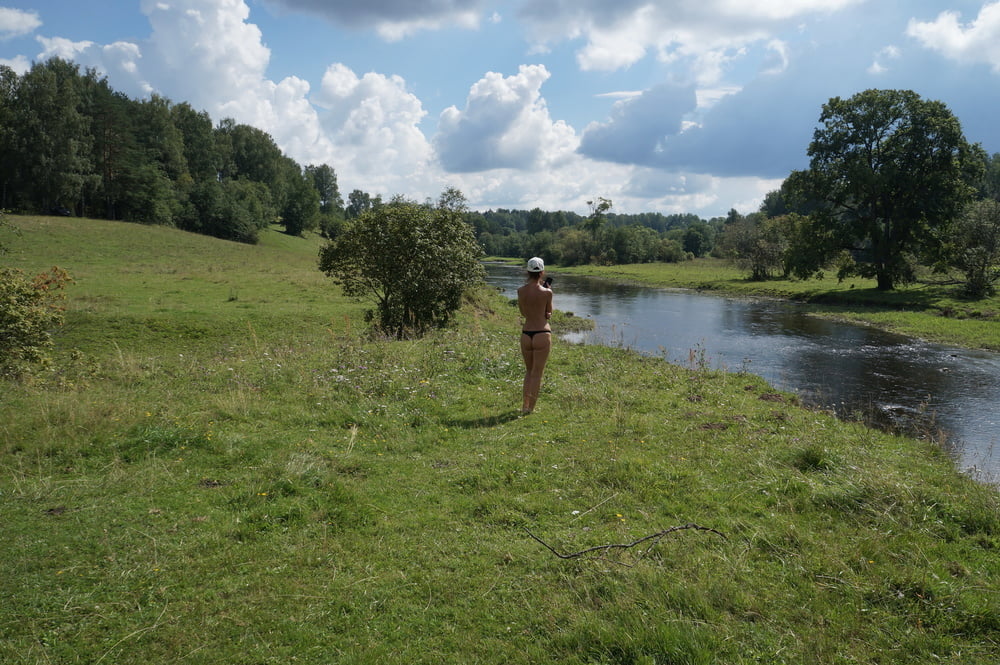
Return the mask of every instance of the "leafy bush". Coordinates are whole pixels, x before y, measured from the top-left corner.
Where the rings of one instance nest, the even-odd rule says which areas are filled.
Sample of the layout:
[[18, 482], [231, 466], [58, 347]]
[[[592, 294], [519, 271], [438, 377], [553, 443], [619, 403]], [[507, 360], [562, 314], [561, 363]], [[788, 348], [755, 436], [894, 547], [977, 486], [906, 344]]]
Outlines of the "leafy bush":
[[345, 295], [373, 302], [377, 307], [366, 314], [379, 332], [398, 339], [422, 334], [431, 328], [445, 326], [460, 306], [462, 295], [468, 287], [482, 281], [483, 267], [478, 263], [483, 251], [476, 241], [472, 229], [463, 219], [461, 201], [457, 206], [443, 196], [438, 208], [398, 200], [368, 211], [349, 222], [341, 234], [321, 249], [319, 268], [343, 287]]
[[955, 222], [952, 235], [953, 254], [952, 265], [964, 274], [965, 280], [964, 291], [969, 297], [980, 298], [993, 295], [996, 291], [996, 283], [1000, 278], [1000, 202], [990, 199], [973, 202]]
[[63, 289], [72, 281], [67, 272], [57, 267], [29, 279], [22, 271], [6, 268], [0, 269], [0, 375], [19, 376], [30, 363], [45, 363], [49, 362], [49, 350], [52, 346], [51, 329], [61, 324], [63, 317]]

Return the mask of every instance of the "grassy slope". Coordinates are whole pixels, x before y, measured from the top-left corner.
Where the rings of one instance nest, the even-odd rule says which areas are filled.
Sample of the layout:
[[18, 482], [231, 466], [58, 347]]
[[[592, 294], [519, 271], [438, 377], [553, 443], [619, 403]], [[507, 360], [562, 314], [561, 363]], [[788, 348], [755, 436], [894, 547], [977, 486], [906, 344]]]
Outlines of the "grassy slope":
[[786, 298], [805, 302], [818, 315], [871, 324], [920, 338], [967, 347], [1000, 350], [1000, 295], [976, 301], [966, 300], [957, 295], [955, 285], [916, 284], [899, 288], [892, 292], [879, 292], [873, 281], [859, 278], [838, 282], [834, 276], [805, 281], [776, 279], [764, 282], [747, 281], [742, 273], [726, 263], [715, 259], [699, 259], [694, 261], [677, 264], [660, 263], [602, 267], [585, 266], [571, 269], [574, 273], [631, 281], [668, 288], [694, 288], [741, 296], [757, 296]]
[[[0, 661], [7, 663], [442, 663], [774, 663], [993, 662], [999, 659], [1000, 523], [998, 493], [960, 476], [932, 445], [886, 435], [800, 408], [753, 377], [674, 365], [612, 349], [556, 345], [537, 414], [517, 419], [520, 379], [513, 310], [504, 304], [464, 312], [456, 329], [406, 344], [362, 341], [359, 306], [343, 301], [315, 268], [315, 242], [268, 233], [260, 247], [246, 247], [163, 229], [81, 220], [13, 218], [25, 231], [9, 260], [30, 270], [58, 263], [76, 277], [57, 367], [24, 384], [0, 386], [0, 518], [6, 543], [0, 554]], [[683, 530], [637, 547], [560, 560], [528, 535], [526, 528], [563, 553], [635, 540], [691, 521], [726, 534]]]

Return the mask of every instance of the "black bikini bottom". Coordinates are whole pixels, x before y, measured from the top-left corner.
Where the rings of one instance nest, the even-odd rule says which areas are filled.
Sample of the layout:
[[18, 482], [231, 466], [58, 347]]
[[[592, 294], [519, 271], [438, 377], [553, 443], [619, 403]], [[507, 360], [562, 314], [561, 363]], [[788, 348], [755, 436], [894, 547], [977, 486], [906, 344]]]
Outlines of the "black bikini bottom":
[[545, 333], [551, 333], [551, 330], [522, 330], [522, 334], [529, 336], [529, 338], [533, 338], [536, 334]]

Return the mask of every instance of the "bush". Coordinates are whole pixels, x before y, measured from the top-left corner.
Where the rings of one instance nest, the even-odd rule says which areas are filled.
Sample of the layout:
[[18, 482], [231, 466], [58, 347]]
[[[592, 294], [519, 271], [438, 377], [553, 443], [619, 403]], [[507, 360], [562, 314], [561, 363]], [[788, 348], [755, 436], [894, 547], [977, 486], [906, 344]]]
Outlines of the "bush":
[[21, 375], [30, 364], [46, 364], [50, 361], [49, 352], [52, 345], [51, 330], [61, 324], [63, 319], [63, 308], [61, 303], [64, 298], [63, 289], [72, 281], [67, 272], [57, 267], [31, 278], [26, 277], [23, 272], [13, 269], [0, 269], [0, 375], [15, 377]]
[[462, 217], [462, 207], [439, 206], [435, 208], [402, 201], [396, 201], [364, 213], [349, 222], [340, 234], [320, 251], [320, 269], [342, 286], [346, 295], [375, 303], [376, 308], [368, 312], [368, 317], [378, 331], [397, 339], [421, 335], [430, 328], [444, 326], [460, 306], [462, 295], [468, 288], [482, 282], [483, 269], [479, 262], [482, 253], [471, 228]]
[[1000, 202], [990, 199], [973, 202], [955, 222], [952, 231], [953, 256], [952, 265], [964, 274], [965, 280], [964, 290], [966, 295], [972, 298], [982, 298], [995, 294], [997, 282], [1000, 278], [1000, 215]]

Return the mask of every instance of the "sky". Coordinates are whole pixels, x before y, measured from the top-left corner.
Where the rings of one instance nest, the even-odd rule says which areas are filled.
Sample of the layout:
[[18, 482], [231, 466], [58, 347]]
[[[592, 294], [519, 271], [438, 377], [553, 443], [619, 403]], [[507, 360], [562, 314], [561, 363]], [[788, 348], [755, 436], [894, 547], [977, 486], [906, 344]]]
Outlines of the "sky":
[[474, 210], [539, 208], [589, 213], [588, 200], [611, 199], [614, 213], [692, 213], [707, 219], [735, 210], [749, 214], [792, 170], [808, 168], [807, 148], [825, 102], [873, 88], [909, 90], [944, 103], [961, 122], [967, 139], [994, 155], [1000, 148], [1000, 0], [192, 0], [0, 0], [0, 62], [20, 73], [56, 55], [102, 73], [114, 89], [139, 100], [156, 94], [208, 113], [216, 123], [225, 118], [263, 129], [299, 165], [328, 164], [336, 171], [343, 196], [356, 188], [375, 195], [435, 200], [446, 187], [458, 187]]

